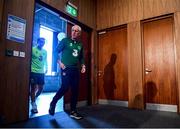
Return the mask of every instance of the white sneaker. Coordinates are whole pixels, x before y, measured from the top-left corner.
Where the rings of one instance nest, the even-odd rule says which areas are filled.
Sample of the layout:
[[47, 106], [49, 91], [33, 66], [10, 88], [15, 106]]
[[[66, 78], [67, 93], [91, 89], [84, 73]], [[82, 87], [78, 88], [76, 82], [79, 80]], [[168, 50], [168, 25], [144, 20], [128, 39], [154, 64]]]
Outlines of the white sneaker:
[[31, 112], [34, 113], [38, 113], [37, 106], [35, 102], [33, 102], [31, 103], [32, 107]]

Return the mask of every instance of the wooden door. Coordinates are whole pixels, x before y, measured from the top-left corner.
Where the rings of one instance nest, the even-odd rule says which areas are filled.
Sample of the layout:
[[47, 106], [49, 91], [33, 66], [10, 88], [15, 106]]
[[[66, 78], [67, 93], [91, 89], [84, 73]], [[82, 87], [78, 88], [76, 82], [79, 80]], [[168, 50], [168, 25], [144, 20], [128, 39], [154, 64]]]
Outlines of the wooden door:
[[128, 99], [128, 75], [127, 56], [128, 58], [127, 51], [127, 27], [123, 27], [115, 29], [109, 30], [108, 30], [104, 33], [105, 32], [100, 32], [98, 36], [98, 52], [99, 50], [98, 57], [98, 84], [98, 99], [114, 100], [118, 100], [127, 101]]
[[[79, 94], [78, 101], [85, 102], [87, 104], [88, 104], [90, 100], [89, 100], [91, 92], [90, 89], [90, 74], [91, 68], [90, 70], [91, 66], [90, 68], [91, 62], [90, 63], [91, 54], [90, 56], [91, 52], [91, 46], [90, 42], [91, 44], [90, 37], [90, 32], [86, 31], [83, 27], [82, 29], [81, 36], [80, 36], [78, 40], [79, 40], [83, 43], [84, 51], [84, 55], [86, 67], [86, 73], [82, 74], [80, 74], [80, 79], [79, 90]], [[70, 103], [70, 99], [71, 95], [69, 94], [71, 94], [70, 89], [65, 95], [64, 97], [65, 103], [66, 104]], [[68, 22], [67, 25], [67, 36], [71, 37], [71, 27], [74, 25]]]
[[143, 33], [144, 55], [144, 70], [145, 68], [144, 80], [145, 102], [148, 103], [164, 104], [177, 105], [177, 94], [175, 66], [175, 53], [174, 49], [173, 28], [173, 18], [171, 17], [166, 17], [166, 18], [154, 20], [153, 21], [145, 22], [142, 25], [143, 29]]

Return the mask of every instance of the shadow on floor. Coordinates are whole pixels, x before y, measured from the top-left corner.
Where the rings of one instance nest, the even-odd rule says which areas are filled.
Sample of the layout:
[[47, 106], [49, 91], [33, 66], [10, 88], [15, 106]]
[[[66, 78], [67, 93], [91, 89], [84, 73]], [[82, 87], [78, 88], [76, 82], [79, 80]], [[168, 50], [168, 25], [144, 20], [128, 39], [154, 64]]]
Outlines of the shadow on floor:
[[177, 113], [171, 112], [160, 111], [144, 110], [143, 111], [139, 110], [135, 110], [122, 107], [105, 105], [96, 105], [92, 106], [88, 106], [79, 108], [79, 112], [84, 116], [84, 119], [80, 120], [75, 120], [69, 117], [69, 114], [65, 112], [60, 112], [55, 114], [55, 116], [51, 116], [47, 115], [30, 119], [27, 121], [9, 125], [5, 127], [7, 127], [12, 128], [10, 127], [17, 128], [69, 128], [176, 128], [180, 127], [180, 117]]

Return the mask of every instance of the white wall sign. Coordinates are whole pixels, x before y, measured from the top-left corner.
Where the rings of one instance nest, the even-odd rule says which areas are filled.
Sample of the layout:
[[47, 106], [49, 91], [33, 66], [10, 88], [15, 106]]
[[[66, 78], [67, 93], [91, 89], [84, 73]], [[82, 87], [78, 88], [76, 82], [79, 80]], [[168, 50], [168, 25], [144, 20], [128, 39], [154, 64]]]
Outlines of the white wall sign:
[[7, 39], [15, 41], [20, 43], [24, 43], [25, 41], [25, 34], [26, 24], [26, 20], [23, 19], [12, 15], [8, 15], [8, 19], [7, 32]]

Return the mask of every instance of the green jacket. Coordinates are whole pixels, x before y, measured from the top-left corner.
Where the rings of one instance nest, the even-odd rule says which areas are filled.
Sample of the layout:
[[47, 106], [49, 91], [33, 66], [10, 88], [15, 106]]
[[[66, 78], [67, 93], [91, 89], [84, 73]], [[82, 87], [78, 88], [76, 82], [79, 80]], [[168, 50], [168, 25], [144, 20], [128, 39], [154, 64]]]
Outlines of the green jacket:
[[62, 51], [61, 58], [62, 59], [60, 59], [63, 64], [67, 67], [77, 67], [79, 62], [81, 65], [84, 64], [84, 55], [82, 43], [77, 41], [73, 41], [73, 40], [69, 38], [65, 38], [63, 39], [62, 39], [60, 43], [58, 45], [56, 49], [57, 53], [61, 53]]

